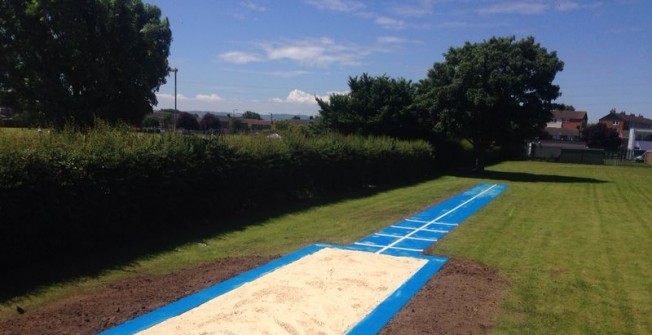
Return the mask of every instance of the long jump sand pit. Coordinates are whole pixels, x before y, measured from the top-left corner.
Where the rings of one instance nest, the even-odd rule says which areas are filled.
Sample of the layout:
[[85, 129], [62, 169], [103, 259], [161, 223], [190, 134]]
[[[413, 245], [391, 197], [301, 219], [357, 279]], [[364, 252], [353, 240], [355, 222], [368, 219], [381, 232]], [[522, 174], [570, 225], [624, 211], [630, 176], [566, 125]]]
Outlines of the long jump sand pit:
[[306, 255], [212, 299], [179, 315], [170, 318], [137, 333], [141, 335], [170, 334], [345, 334], [371, 313], [382, 302], [393, 294], [430, 261], [423, 258], [404, 257], [327, 247]]

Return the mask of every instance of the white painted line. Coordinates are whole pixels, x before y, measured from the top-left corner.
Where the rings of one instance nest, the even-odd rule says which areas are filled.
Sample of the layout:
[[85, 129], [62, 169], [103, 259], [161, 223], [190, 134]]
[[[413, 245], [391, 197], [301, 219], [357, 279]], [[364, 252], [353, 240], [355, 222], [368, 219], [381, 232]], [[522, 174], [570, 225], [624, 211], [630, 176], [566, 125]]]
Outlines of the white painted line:
[[[420, 238], [416, 237], [409, 237], [406, 239], [414, 240], [429, 241], [433, 242], [438, 240], [436, 239]], [[403, 236], [401, 236], [386, 234], [378, 233], [373, 234], [377, 236], [392, 237], [399, 238]]]
[[425, 221], [417, 220], [405, 219], [405, 221], [407, 221], [419, 223], [438, 224], [446, 226], [458, 226], [461, 224], [457, 223], [439, 222]]
[[405, 221], [420, 223], [428, 223], [429, 221], [416, 220], [412, 219], [405, 219]]
[[457, 226], [460, 224], [456, 223], [452, 223], [438, 222], [429, 222], [429, 224], [436, 224], [448, 226]]
[[452, 226], [457, 226], [460, 224], [454, 223], [437, 222], [427, 221], [418, 220], [408, 219], [403, 220], [406, 221], [418, 223], [422, 223], [437, 224]]
[[354, 242], [355, 245], [367, 246], [371, 247], [384, 248], [384, 250], [391, 249], [401, 250], [410, 251], [421, 252], [424, 250], [422, 249], [405, 248], [401, 247], [391, 247], [373, 244], [369, 243], [359, 242]]
[[493, 185], [464, 202], [452, 209], [446, 212], [433, 220], [414, 230], [409, 233], [402, 238], [398, 239], [390, 244], [375, 252], [379, 254], [383, 252], [388, 249], [393, 248], [397, 244], [406, 239], [410, 237], [414, 234], [421, 230], [426, 229], [427, 226], [432, 223], [436, 223], [437, 221], [455, 211], [489, 191], [498, 185], [493, 183]]
[[[431, 232], [440, 233], [448, 233], [449, 231], [444, 230], [426, 229], [421, 229], [421, 231]], [[395, 225], [390, 227], [401, 229], [412, 230], [416, 230], [417, 228], [412, 227], [408, 227], [398, 226]]]

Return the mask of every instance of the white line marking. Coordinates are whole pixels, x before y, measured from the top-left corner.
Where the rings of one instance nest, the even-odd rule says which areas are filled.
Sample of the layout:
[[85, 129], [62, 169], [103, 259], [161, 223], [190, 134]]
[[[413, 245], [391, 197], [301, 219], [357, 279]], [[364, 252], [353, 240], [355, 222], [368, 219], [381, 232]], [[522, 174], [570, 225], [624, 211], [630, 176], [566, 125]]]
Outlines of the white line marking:
[[[426, 229], [422, 229], [421, 231], [431, 232], [440, 233], [448, 233], [449, 231], [444, 230]], [[411, 230], [415, 230], [418, 228], [410, 227], [397, 226], [393, 225], [395, 226], [389, 226], [391, 227], [401, 229]]]
[[[439, 224], [446, 226], [458, 226], [461, 224], [457, 223], [439, 222], [427, 221], [415, 220], [409, 219], [405, 219], [405, 221], [407, 221], [419, 223]], [[446, 213], [448, 213], [447, 211]]]
[[407, 219], [404, 220], [406, 221], [420, 223], [438, 224], [442, 225], [453, 226], [457, 226], [460, 224], [456, 223], [450, 223], [440, 222], [426, 221]]
[[392, 247], [377, 245], [368, 243], [360, 242], [354, 242], [354, 244], [364, 246], [375, 247], [380, 248], [384, 248], [384, 250], [391, 249], [401, 250], [410, 251], [421, 252], [424, 250], [422, 249], [405, 248], [401, 247]]
[[431, 222], [428, 224], [435, 224], [449, 226], [457, 226], [460, 224], [458, 223], [452, 223], [436, 222]]
[[403, 240], [410, 237], [417, 232], [426, 228], [429, 224], [434, 223], [453, 212], [479, 197], [490, 190], [497, 186], [496, 183], [485, 190], [481, 192], [464, 202], [452, 209], [448, 211], [431, 221], [405, 235], [404, 237], [397, 240], [377, 251], [376, 253], [379, 254], [383, 252], [388, 249], [392, 248]]
[[413, 219], [405, 219], [405, 221], [420, 223], [426, 223], [430, 221], [415, 220]]
[[[433, 242], [438, 240], [436, 239], [420, 238], [416, 237], [409, 237], [406, 239], [414, 240], [429, 241]], [[404, 236], [402, 236], [392, 235], [388, 234], [377, 233], [373, 234], [377, 236], [391, 237], [400, 238]]]

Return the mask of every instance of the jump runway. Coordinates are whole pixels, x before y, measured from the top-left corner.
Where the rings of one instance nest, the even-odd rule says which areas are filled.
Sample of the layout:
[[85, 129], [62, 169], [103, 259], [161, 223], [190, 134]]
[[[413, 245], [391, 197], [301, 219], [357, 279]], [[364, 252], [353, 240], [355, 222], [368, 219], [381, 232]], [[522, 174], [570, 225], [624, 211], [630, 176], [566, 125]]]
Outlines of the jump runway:
[[423, 251], [505, 190], [507, 185], [481, 184], [471, 189], [347, 246], [320, 244], [311, 245], [238, 276], [215, 285], [105, 331], [100, 335], [130, 334], [322, 334], [376, 334], [448, 260], [444, 257], [422, 255]]

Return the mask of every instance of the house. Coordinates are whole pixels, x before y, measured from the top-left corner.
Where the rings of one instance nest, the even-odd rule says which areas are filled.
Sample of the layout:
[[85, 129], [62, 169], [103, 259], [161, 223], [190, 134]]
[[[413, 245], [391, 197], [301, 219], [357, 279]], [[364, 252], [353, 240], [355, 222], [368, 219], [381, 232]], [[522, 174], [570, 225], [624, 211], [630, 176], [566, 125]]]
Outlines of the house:
[[581, 140], [581, 131], [587, 126], [588, 118], [586, 111], [556, 110], [551, 111], [552, 116], [551, 120], [547, 125], [545, 131], [549, 134], [552, 139], [566, 141], [577, 141]]
[[548, 128], [557, 128], [570, 129], [574, 130], [586, 128], [588, 120], [587, 111], [557, 110], [552, 110], [552, 117], [551, 121], [547, 125]]
[[622, 112], [617, 112], [614, 108], [607, 115], [599, 119], [599, 123], [605, 124], [608, 127], [616, 130], [619, 136], [622, 140], [623, 145], [627, 145], [629, 142], [630, 129], [652, 129], [652, 120], [646, 118], [641, 115], [629, 114]]

